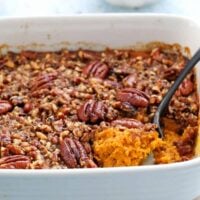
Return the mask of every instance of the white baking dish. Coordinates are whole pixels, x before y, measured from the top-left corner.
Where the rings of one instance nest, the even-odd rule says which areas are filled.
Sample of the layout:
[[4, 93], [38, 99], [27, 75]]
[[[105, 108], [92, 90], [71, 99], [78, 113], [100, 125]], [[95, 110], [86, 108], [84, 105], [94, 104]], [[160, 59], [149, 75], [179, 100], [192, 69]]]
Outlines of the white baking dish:
[[[60, 170], [0, 170], [0, 200], [35, 200], [40, 199], [57, 200], [84, 200], [89, 199], [94, 200], [170, 200], [191, 200], [200, 195], [200, 158], [196, 158], [190, 161], [166, 165], [130, 167], [118, 168], [90, 169]], [[200, 45], [200, 25], [189, 19], [182, 17], [163, 15], [151, 15], [147, 14], [139, 15], [121, 15], [97, 15], [58, 17], [32, 18], [10, 18], [0, 19], [0, 44], [5, 44], [9, 45], [11, 49], [29, 48], [36, 50], [57, 50], [63, 47], [75, 48], [79, 47], [98, 48], [106, 46], [115, 48], [131, 46], [139, 42], [146, 43], [152, 41], [160, 41], [170, 43], [179, 43], [185, 46], [189, 46], [193, 53]], [[197, 73], [199, 80], [200, 69]], [[100, 46], [94, 44], [102, 44]]]

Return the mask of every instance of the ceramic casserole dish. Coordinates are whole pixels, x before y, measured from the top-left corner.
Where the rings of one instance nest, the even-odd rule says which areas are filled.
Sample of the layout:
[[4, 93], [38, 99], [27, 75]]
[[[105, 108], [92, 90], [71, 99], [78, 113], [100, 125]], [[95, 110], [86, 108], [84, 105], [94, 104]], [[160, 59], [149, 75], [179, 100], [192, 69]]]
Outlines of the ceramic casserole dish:
[[[197, 155], [194, 159], [180, 163], [131, 167], [105, 168], [90, 169], [36, 170], [14, 170], [0, 169], [0, 199], [11, 200], [28, 200], [45, 199], [52, 200], [56, 199], [63, 200], [70, 199], [87, 200], [85, 199], [108, 200], [114, 199], [117, 200], [162, 200], [191, 200], [200, 196], [200, 159], [198, 156], [198, 140], [197, 143]], [[58, 17], [14, 18], [0, 18], [0, 44], [2, 44], [2, 50], [7, 49], [17, 51], [24, 49], [43, 51], [49, 50], [54, 51], [63, 48], [75, 49], [80, 48], [88, 48], [96, 50], [106, 47], [115, 48], [129, 47], [138, 44], [143, 44], [155, 41], [170, 43], [178, 43], [191, 49], [192, 54], [200, 47], [200, 25], [193, 20], [183, 17], [155, 14], [157, 15], [144, 14], [140, 15], [128, 14], [123, 14], [115, 15], [112, 14], [108, 15], [85, 15]], [[200, 79], [200, 69], [196, 68], [198, 86]]]

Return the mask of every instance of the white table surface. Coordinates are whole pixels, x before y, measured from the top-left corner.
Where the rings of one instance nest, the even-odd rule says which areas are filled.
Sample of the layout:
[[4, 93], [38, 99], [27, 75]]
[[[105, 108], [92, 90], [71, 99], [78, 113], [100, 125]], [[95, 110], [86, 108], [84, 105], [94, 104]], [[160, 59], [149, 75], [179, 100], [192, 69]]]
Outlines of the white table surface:
[[59, 15], [72, 14], [77, 13], [75, 14], [88, 13], [95, 13], [126, 12], [139, 13], [143, 12], [158, 13], [172, 13], [181, 15], [185, 15], [196, 19], [200, 19], [200, 0], [161, 0], [151, 6], [147, 6], [142, 8], [134, 9], [128, 8], [130, 9], [112, 6], [103, 0], [0, 0], [0, 16], [34, 16], [41, 15], [39, 16], [52, 15]]

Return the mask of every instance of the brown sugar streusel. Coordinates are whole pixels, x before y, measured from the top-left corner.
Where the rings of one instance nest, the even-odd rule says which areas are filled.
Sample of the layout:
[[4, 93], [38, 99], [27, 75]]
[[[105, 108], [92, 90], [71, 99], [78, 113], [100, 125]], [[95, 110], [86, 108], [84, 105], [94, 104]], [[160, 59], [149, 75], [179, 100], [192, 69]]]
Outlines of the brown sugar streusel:
[[0, 133], [1, 149], [0, 168], [8, 169], [42, 169], [49, 168], [53, 169], [74, 168], [92, 168], [96, 167], [141, 165], [148, 155], [153, 152], [156, 164], [177, 162], [192, 159], [194, 155], [194, 148], [197, 131], [198, 108], [199, 109], [194, 71], [190, 73], [175, 94], [163, 119], [165, 135], [164, 141], [158, 138], [155, 125], [151, 123], [155, 112], [161, 100], [183, 68], [188, 60], [177, 45], [162, 45], [148, 50], [138, 51], [129, 49], [123, 50], [107, 49], [99, 52], [86, 50], [50, 52], [41, 52], [23, 51], [19, 53], [9, 52], [5, 55], [0, 55]]

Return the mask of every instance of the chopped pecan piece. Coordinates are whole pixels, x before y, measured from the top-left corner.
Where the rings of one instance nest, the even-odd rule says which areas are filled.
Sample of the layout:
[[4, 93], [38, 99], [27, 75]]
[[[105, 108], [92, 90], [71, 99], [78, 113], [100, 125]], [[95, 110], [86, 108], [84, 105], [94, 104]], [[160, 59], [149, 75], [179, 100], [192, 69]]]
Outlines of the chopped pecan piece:
[[[117, 101], [117, 103], [116, 101], [114, 105], [113, 103], [114, 108], [118, 110], [118, 112], [120, 112], [122, 116], [127, 117], [125, 118], [130, 118], [134, 117], [137, 112], [137, 108], [129, 103], [130, 102], [121, 102]], [[116, 115], [116, 117], [112, 120], [116, 119], [118, 115]]]
[[0, 116], [2, 114], [6, 114], [8, 112], [12, 110], [13, 106], [9, 101], [5, 100], [0, 100]]
[[0, 131], [0, 145], [3, 144], [1, 145], [6, 145], [10, 143], [11, 143], [11, 136], [10, 132], [8, 128], [3, 127]]
[[95, 61], [86, 66], [85, 67], [83, 70], [83, 74], [84, 74], [88, 77], [96, 77], [102, 79], [106, 78], [107, 74], [108, 76], [109, 69], [108, 65], [99, 61]]
[[13, 144], [8, 144], [6, 147], [9, 152], [10, 153], [16, 155], [22, 155], [24, 153], [21, 147]]
[[180, 89], [180, 93], [184, 96], [188, 96], [191, 92], [192, 93], [194, 89], [194, 85], [190, 79], [185, 79], [187, 80], [184, 80], [180, 86], [179, 91]]
[[113, 121], [112, 121], [111, 125], [113, 126], [117, 126], [118, 125], [123, 126], [127, 128], [140, 128], [144, 126], [145, 125], [141, 122], [135, 119], [125, 118], [121, 118], [123, 119], [117, 119]]
[[126, 64], [122, 65], [121, 66], [116, 68], [114, 67], [112, 70], [112, 72], [119, 76], [120, 76], [123, 75], [121, 76], [129, 75], [135, 73], [135, 69], [134, 68], [130, 68], [130, 66]]
[[112, 88], [121, 88], [122, 85], [120, 85], [122, 84], [116, 81], [106, 80], [104, 82], [105, 87], [106, 86]]
[[136, 85], [137, 79], [136, 74], [131, 74], [129, 75], [122, 80], [124, 81], [122, 81], [124, 86], [127, 87], [134, 87]]
[[27, 102], [24, 106], [23, 108], [25, 113], [29, 113], [33, 108], [33, 107], [32, 103]]
[[24, 57], [31, 60], [34, 59], [36, 59], [38, 54], [37, 52], [31, 51], [22, 51], [20, 55], [23, 57]]
[[12, 156], [7, 156], [0, 159], [0, 169], [26, 169], [28, 166], [30, 162], [29, 158], [27, 156], [21, 155], [10, 155]]
[[107, 108], [105, 104], [101, 101], [92, 100], [88, 100], [78, 109], [77, 113], [78, 119], [84, 122], [89, 122], [93, 123], [104, 120], [106, 115]]
[[152, 58], [164, 64], [171, 65], [172, 65], [174, 61], [173, 60], [173, 53], [170, 57], [170, 53], [165, 53], [161, 50], [163, 49], [157, 48], [155, 49], [151, 52]]
[[170, 81], [175, 80], [178, 74], [178, 70], [176, 68], [172, 67], [169, 68], [166, 68], [168, 69], [164, 70], [163, 75], [162, 77]]
[[66, 138], [62, 141], [61, 142], [60, 147], [61, 151], [61, 155], [64, 161], [68, 168], [76, 168], [79, 166], [92, 167], [96, 167], [96, 164], [90, 159], [89, 158], [86, 152], [86, 151], [81, 143], [77, 140], [69, 138]]
[[163, 71], [162, 69], [163, 72], [161, 72], [163, 78], [168, 79], [166, 80], [171, 81], [175, 80], [180, 73], [184, 67], [187, 61], [185, 57], [185, 59], [183, 61], [174, 63], [174, 64]]
[[80, 50], [78, 53], [78, 56], [83, 60], [94, 60], [99, 59], [99, 57], [98, 53], [90, 50], [83, 50], [85, 51]]
[[0, 58], [0, 68], [2, 68], [3, 67], [5, 62], [6, 62], [6, 59], [4, 58]]
[[149, 96], [145, 93], [144, 92], [134, 88], [126, 88], [121, 90], [120, 89], [117, 93], [117, 97], [116, 95], [117, 100], [118, 100], [122, 102], [127, 102], [134, 106], [139, 107], [147, 107], [149, 103]]

